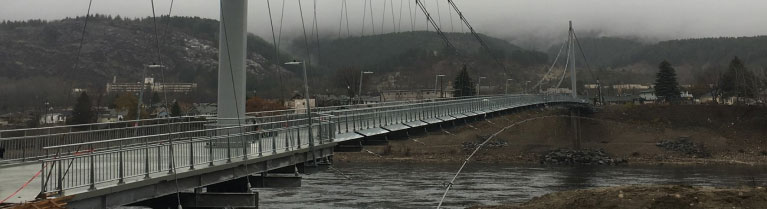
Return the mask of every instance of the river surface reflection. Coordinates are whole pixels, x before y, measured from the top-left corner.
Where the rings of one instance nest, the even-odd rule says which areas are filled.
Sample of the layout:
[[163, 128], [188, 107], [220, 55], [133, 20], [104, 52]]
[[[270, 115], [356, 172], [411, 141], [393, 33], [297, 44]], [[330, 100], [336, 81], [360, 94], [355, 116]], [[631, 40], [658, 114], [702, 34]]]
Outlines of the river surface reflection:
[[[469, 165], [459, 177], [445, 201], [446, 208], [461, 208], [481, 204], [496, 204], [527, 201], [533, 197], [556, 191], [597, 187], [636, 184], [679, 184], [701, 186], [761, 186], [767, 184], [767, 168], [756, 166], [629, 166], [607, 167], [553, 167], [474, 163]], [[302, 188], [259, 189], [261, 208], [434, 208], [444, 192], [444, 185], [456, 172], [458, 165], [444, 164], [369, 163], [346, 163], [333, 165], [344, 175], [332, 170], [322, 170], [310, 175], [304, 175]]]

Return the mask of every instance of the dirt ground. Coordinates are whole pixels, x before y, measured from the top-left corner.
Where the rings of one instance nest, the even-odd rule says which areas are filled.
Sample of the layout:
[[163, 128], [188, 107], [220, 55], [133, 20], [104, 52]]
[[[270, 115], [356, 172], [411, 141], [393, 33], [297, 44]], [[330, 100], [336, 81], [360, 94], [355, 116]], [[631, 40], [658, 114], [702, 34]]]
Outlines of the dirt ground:
[[[594, 149], [603, 149], [616, 158], [628, 159], [629, 164], [732, 164], [767, 165], [767, 108], [700, 105], [651, 106], [619, 105], [606, 107], [590, 114], [583, 114], [584, 119], [580, 119], [581, 148]], [[541, 155], [553, 149], [574, 147], [574, 130], [571, 118], [567, 117], [568, 110], [560, 108], [549, 108], [542, 110], [532, 110], [470, 123], [430, 130], [428, 134], [414, 133], [409, 137], [392, 138], [387, 145], [373, 146], [365, 146], [363, 152], [351, 153], [336, 153], [334, 160], [341, 162], [440, 162], [451, 163], [464, 161], [472, 149], [464, 149], [462, 143], [467, 142], [479, 142], [482, 136], [488, 136], [515, 122], [530, 120], [500, 133], [494, 140], [505, 142], [503, 146], [490, 147], [480, 150], [471, 161], [514, 163], [538, 163]], [[691, 141], [704, 146], [712, 157], [700, 158], [658, 148], [655, 143], [665, 139], [676, 139], [680, 137], [688, 137]]]
[[553, 193], [534, 198], [526, 203], [510, 205], [490, 206], [480, 206], [470, 207], [474, 209], [582, 209], [605, 208], [640, 209], [722, 209], [726, 208], [749, 209], [761, 209], [767, 207], [767, 190], [760, 188], [720, 189], [704, 187], [674, 186], [658, 185], [660, 186], [623, 186], [566, 191]]

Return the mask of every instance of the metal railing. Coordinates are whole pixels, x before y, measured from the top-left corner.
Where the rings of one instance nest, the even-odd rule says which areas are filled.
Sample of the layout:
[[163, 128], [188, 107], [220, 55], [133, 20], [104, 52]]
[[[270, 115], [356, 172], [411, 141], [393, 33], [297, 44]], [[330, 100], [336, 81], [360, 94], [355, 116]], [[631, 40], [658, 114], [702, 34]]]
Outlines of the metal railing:
[[[176, 131], [204, 130], [206, 125], [210, 125], [222, 120], [212, 115], [202, 115], [198, 116], [189, 116], [165, 118], [135, 120], [101, 123], [34, 128], [7, 130], [0, 130], [0, 147], [5, 150], [4, 156], [0, 156], [0, 164], [12, 162], [32, 162], [44, 156], [43, 147], [107, 140], [121, 138], [143, 136]], [[372, 104], [358, 104], [315, 108], [314, 112], [331, 112], [341, 110], [354, 110], [376, 108], [393, 108], [438, 102], [445, 102], [465, 100], [468, 98], [444, 98], [441, 99], [387, 102]], [[246, 113], [248, 119], [241, 122], [251, 124], [294, 120], [306, 117], [304, 110], [284, 110], [256, 112]]]
[[63, 192], [67, 190], [92, 190], [103, 185], [110, 186], [157, 176], [192, 170], [196, 167], [225, 164], [233, 161], [252, 158], [309, 147], [311, 138], [314, 146], [332, 142], [335, 133], [330, 114], [314, 113], [310, 127], [308, 118], [252, 124], [229, 125], [220, 127], [212, 126], [202, 130], [191, 130], [123, 138], [110, 140], [45, 147], [46, 157], [42, 159], [43, 179], [41, 188], [43, 192]]
[[199, 117], [181, 117], [125, 121], [105, 123], [86, 124], [36, 128], [7, 130], [0, 131], [0, 147], [5, 148], [5, 153], [0, 159], [0, 163], [13, 161], [18, 162], [33, 161], [44, 156], [43, 147], [106, 140], [112, 139], [156, 134], [171, 131], [182, 131], [202, 129], [205, 124], [210, 122], [205, 120], [204, 116]]

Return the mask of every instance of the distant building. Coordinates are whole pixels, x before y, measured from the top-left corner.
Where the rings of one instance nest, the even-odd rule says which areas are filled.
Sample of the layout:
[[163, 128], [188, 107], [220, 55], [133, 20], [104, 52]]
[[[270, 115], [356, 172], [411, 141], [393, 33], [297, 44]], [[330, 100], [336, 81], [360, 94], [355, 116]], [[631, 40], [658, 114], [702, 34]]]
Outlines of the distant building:
[[190, 110], [187, 114], [190, 115], [216, 115], [217, 113], [217, 103], [194, 103], [193, 105], [192, 103], [192, 107]]
[[644, 90], [646, 91], [641, 91], [639, 94], [638, 102], [642, 104], [650, 104], [655, 103], [658, 98], [657, 97], [654, 90]]
[[[305, 113], [307, 106], [306, 99], [302, 98], [294, 98], [291, 100], [285, 101], [284, 105], [290, 109], [294, 109], [296, 113]], [[315, 108], [316, 106], [316, 99], [312, 98], [310, 99], [309, 100], [309, 107], [311, 108]]]
[[568, 94], [572, 93], [572, 90], [568, 88], [550, 88], [540, 93], [551, 94]]
[[[155, 83], [154, 78], [148, 77], [144, 79], [143, 88], [145, 91], [149, 91], [163, 93], [189, 93], [193, 91], [197, 88], [197, 83]], [[116, 83], [116, 77], [114, 77], [112, 82], [106, 84], [106, 89], [108, 93], [116, 92], [120, 93], [123, 92], [136, 93], [140, 92], [142, 88], [142, 84], [138, 82], [136, 83]]]
[[66, 123], [67, 117], [68, 116], [62, 113], [47, 113], [49, 114], [42, 115], [40, 119], [39, 120], [40, 124], [46, 125], [49, 124], [62, 124]]
[[449, 98], [453, 98], [452, 90], [446, 90], [442, 91], [433, 89], [428, 89], [424, 90], [395, 90], [385, 91], [381, 93], [380, 98], [380, 102], [400, 101], [404, 101], [421, 100], [428, 99]]

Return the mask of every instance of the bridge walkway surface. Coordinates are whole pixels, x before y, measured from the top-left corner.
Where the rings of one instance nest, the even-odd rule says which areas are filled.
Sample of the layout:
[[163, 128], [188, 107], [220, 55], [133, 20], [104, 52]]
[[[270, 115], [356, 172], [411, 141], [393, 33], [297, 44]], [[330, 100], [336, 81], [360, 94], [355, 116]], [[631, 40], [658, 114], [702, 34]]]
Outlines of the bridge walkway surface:
[[477, 97], [317, 108], [311, 115], [299, 110], [248, 113], [247, 117], [238, 119], [209, 116], [183, 117], [159, 120], [127, 121], [133, 125], [117, 124], [90, 125], [85, 131], [83, 127], [54, 127], [0, 132], [0, 144], [8, 149], [10, 158], [0, 162], [0, 179], [8, 184], [0, 184], [0, 196], [4, 197], [14, 192], [23, 183], [39, 173], [24, 190], [14, 196], [9, 202], [32, 201], [40, 192], [55, 196], [75, 195], [70, 205], [80, 208], [105, 208], [123, 205], [176, 193], [276, 169], [326, 158], [332, 156], [333, 148], [341, 143], [384, 134], [517, 108], [562, 103], [585, 104], [584, 100], [578, 100], [566, 95], [500, 95]]

